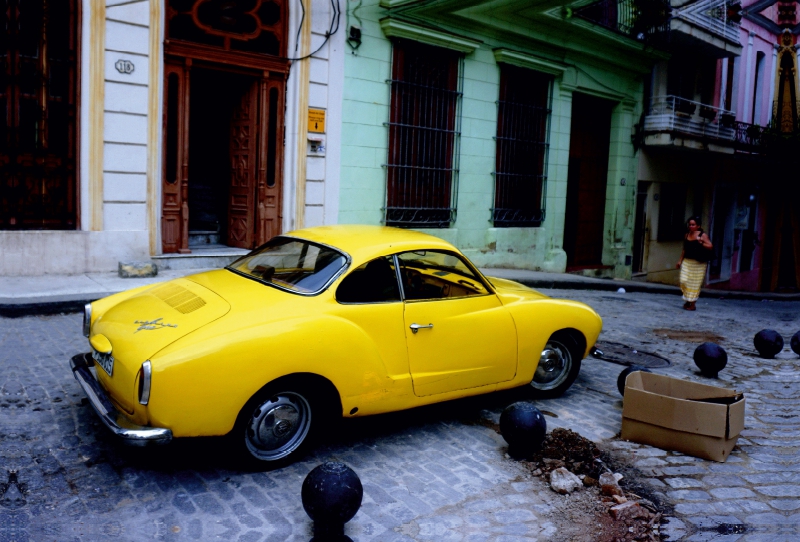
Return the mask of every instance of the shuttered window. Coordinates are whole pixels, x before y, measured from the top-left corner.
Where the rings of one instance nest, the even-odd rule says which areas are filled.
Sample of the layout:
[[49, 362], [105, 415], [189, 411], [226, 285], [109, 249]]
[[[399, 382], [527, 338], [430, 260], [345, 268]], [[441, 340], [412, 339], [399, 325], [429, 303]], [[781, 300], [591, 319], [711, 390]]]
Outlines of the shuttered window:
[[496, 227], [523, 227], [540, 226], [545, 216], [544, 200], [548, 149], [548, 139], [552, 77], [532, 70], [501, 64], [501, 82], [496, 143], [495, 196], [493, 212], [493, 222]]
[[387, 196], [385, 212], [386, 225], [408, 227], [447, 228], [454, 220], [458, 165], [460, 117], [460, 54], [444, 49], [405, 41], [394, 42], [391, 87], [391, 102], [387, 170]]

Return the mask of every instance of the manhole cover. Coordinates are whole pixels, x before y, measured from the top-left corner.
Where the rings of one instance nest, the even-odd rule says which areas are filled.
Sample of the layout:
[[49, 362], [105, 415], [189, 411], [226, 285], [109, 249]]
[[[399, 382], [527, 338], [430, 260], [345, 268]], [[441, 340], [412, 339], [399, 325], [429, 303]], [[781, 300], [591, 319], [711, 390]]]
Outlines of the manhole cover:
[[658, 368], [670, 366], [670, 361], [662, 356], [657, 354], [633, 348], [624, 344], [611, 342], [596, 342], [595, 349], [592, 354], [596, 358], [624, 365], [638, 365], [649, 368]]
[[661, 337], [693, 343], [713, 342], [718, 343], [724, 341], [724, 337], [716, 333], [707, 331], [682, 330], [663, 328], [656, 329], [653, 329], [653, 333], [658, 336]]

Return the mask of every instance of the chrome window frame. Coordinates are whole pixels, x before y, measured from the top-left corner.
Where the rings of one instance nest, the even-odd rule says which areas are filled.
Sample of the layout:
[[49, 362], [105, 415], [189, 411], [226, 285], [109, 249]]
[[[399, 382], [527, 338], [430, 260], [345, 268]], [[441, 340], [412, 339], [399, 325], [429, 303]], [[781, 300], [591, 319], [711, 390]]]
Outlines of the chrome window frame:
[[262, 248], [265, 244], [258, 247], [250, 252], [227, 265], [224, 269], [249, 279], [285, 292], [306, 297], [313, 297], [322, 293], [346, 271], [350, 266], [352, 262], [352, 258], [349, 254], [338, 248], [327, 244], [289, 235], [279, 235], [270, 240], [279, 239], [286, 239], [304, 242], [312, 245], [329, 249], [345, 257], [345, 262], [339, 270], [322, 286], [318, 290], [311, 292], [301, 292], [280, 286], [274, 283], [258, 279], [258, 278], [233, 268], [232, 266], [238, 262], [250, 256]]
[[[414, 303], [464, 299], [492, 295], [496, 295], [496, 290], [490, 282], [474, 265], [466, 256], [454, 251], [441, 249], [430, 249], [420, 248], [412, 250], [405, 250], [393, 255], [396, 262], [396, 271], [400, 285], [400, 291], [403, 302]], [[471, 271], [486, 290], [486, 293], [457, 297], [429, 298], [423, 299], [406, 299], [402, 278], [402, 273], [400, 272], [399, 255], [418, 251], [435, 252], [454, 256], [464, 263], [467, 268]]]

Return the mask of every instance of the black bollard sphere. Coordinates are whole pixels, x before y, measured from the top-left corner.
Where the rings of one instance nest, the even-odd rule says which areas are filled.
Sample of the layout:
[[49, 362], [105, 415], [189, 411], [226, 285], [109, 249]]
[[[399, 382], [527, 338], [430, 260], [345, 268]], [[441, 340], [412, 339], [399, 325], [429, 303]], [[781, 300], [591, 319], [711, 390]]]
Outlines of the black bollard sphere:
[[758, 332], [754, 338], [754, 346], [761, 356], [762, 358], [769, 359], [774, 358], [775, 355], [782, 351], [784, 345], [784, 341], [781, 335], [776, 331], [769, 329], [765, 329]]
[[622, 372], [621, 370], [617, 380], [617, 385], [619, 393], [624, 397], [625, 383], [627, 378], [629, 374], [639, 371], [644, 372], [652, 372], [645, 367], [635, 364], [625, 368]]
[[793, 335], [790, 341], [790, 346], [793, 352], [794, 352], [799, 355], [800, 355], [800, 331], [799, 331]]
[[354, 471], [344, 464], [339, 462], [326, 462], [316, 467], [308, 474], [303, 483], [301, 493], [302, 504], [307, 514], [314, 522], [314, 532], [316, 536], [332, 538], [344, 536], [344, 524], [354, 517], [361, 505], [363, 494], [363, 489], [360, 479]]
[[705, 342], [698, 346], [694, 353], [693, 358], [701, 373], [705, 376], [713, 378], [717, 378], [718, 374], [727, 364], [727, 354], [725, 350], [717, 344], [710, 342]]
[[505, 408], [500, 417], [500, 430], [503, 437], [509, 445], [508, 454], [515, 459], [523, 459], [528, 457], [534, 452], [541, 448], [546, 434], [546, 421], [539, 409], [529, 402], [517, 402]]

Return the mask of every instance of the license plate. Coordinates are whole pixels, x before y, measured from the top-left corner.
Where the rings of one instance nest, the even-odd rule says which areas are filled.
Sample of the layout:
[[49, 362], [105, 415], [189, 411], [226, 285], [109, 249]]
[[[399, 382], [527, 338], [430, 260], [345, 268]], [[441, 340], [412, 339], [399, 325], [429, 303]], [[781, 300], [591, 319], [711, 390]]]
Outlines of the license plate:
[[106, 354], [98, 352], [93, 349], [92, 356], [96, 364], [102, 368], [108, 375], [108, 376], [112, 376], [113, 370], [114, 361], [114, 357], [110, 354]]

